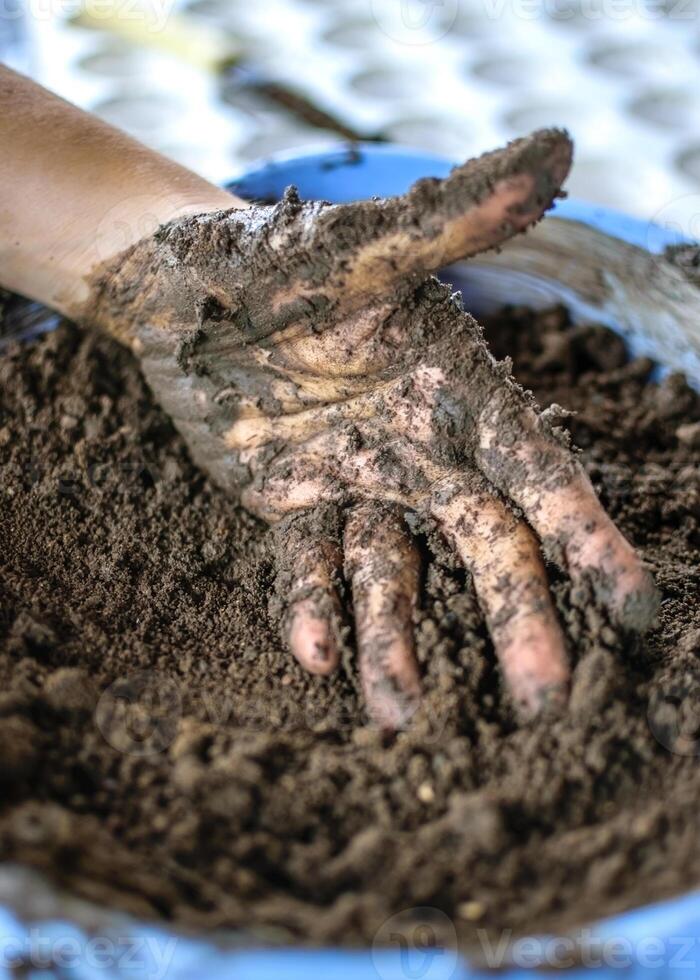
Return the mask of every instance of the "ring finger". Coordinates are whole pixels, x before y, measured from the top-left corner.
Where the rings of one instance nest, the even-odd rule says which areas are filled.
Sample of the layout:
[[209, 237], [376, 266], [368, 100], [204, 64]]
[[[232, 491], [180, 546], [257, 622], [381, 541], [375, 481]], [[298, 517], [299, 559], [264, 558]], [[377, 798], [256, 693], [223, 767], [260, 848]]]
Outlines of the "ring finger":
[[516, 518], [506, 505], [487, 488], [472, 489], [466, 486], [453, 486], [434, 494], [430, 509], [474, 578], [474, 584], [506, 681], [520, 713], [526, 717], [533, 717], [549, 706], [564, 705], [568, 693], [569, 669], [564, 637], [552, 604], [547, 578], [536, 539], [527, 525]]

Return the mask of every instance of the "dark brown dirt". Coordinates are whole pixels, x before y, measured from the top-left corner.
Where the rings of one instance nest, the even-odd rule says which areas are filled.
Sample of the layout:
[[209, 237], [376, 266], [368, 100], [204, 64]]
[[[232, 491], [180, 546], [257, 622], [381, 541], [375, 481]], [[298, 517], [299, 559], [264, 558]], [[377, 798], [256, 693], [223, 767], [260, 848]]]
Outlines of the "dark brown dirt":
[[554, 402], [579, 413], [565, 421], [608, 511], [649, 562], [663, 594], [659, 626], [642, 641], [621, 640], [562, 575], [550, 572], [576, 664], [570, 709], [564, 718], [517, 726], [468, 577], [444, 549], [426, 553], [423, 602], [415, 624], [426, 698], [412, 727], [388, 742], [366, 725], [350, 659], [331, 681], [309, 678], [280, 647], [277, 618], [268, 601], [274, 577], [268, 533], [195, 470], [181, 440], [149, 394], [132, 357], [109, 339], [85, 335], [70, 324], [34, 343], [10, 346], [0, 356], [0, 857], [31, 863], [85, 898], [199, 927], [250, 926], [272, 941], [370, 943], [393, 912], [430, 905], [448, 913], [464, 945], [473, 946], [476, 928], [527, 930], [561, 928], [700, 884], [697, 826], [700, 678], [700, 399], [676, 376], [651, 384], [648, 361], [626, 362], [620, 341], [600, 326], [570, 328], [561, 309], [542, 314], [514, 310], [486, 325], [495, 353], [514, 357], [516, 374], [545, 405]]

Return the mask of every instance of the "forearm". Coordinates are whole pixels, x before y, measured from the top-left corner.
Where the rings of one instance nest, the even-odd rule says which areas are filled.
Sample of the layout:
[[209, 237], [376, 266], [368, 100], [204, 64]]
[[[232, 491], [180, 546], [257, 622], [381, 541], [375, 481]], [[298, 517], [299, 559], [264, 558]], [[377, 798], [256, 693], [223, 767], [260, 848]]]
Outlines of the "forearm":
[[155, 230], [157, 225], [183, 214], [218, 210], [243, 203], [193, 173], [145, 147], [109, 125], [62, 100], [36, 84], [0, 65], [0, 285], [46, 304], [68, 315], [76, 315], [88, 299], [86, 278], [95, 267]]

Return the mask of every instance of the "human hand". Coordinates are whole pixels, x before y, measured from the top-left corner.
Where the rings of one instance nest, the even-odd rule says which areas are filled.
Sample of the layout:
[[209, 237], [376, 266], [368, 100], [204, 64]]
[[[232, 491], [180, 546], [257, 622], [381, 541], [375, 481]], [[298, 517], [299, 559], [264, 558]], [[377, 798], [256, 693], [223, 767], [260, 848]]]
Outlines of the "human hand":
[[290, 191], [279, 205], [216, 211], [171, 222], [97, 271], [83, 318], [103, 325], [132, 346], [156, 395], [186, 439], [194, 459], [216, 482], [275, 528], [289, 644], [298, 661], [314, 673], [329, 674], [339, 663], [342, 612], [338, 589], [342, 569], [351, 584], [360, 672], [370, 714], [384, 728], [404, 726], [419, 699], [420, 685], [413, 653], [412, 615], [419, 589], [419, 558], [401, 514], [408, 510], [440, 529], [470, 571], [511, 693], [526, 718], [566, 699], [569, 671], [564, 639], [553, 608], [539, 546], [589, 588], [622, 628], [642, 631], [655, 616], [656, 589], [631, 547], [606, 516], [576, 458], [510, 376], [509, 366], [492, 360], [477, 325], [429, 271], [496, 245], [539, 219], [556, 197], [570, 165], [571, 146], [565, 134], [547, 130], [459, 168], [445, 181], [421, 181], [403, 198], [336, 206], [301, 201]]

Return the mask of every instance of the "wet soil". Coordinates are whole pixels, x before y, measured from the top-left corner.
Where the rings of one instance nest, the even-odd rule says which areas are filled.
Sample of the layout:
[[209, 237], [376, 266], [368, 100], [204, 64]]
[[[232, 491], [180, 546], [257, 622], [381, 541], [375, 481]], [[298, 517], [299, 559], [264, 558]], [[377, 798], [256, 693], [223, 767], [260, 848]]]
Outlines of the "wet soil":
[[663, 597], [658, 626], [644, 640], [622, 639], [553, 567], [550, 577], [575, 664], [571, 705], [565, 717], [519, 726], [502, 683], [469, 577], [443, 548], [424, 540], [423, 596], [415, 627], [426, 698], [411, 727], [389, 741], [366, 723], [351, 657], [331, 680], [308, 677], [280, 644], [271, 539], [262, 525], [236, 507], [192, 465], [183, 442], [149, 393], [132, 356], [114, 342], [67, 325], [33, 343], [8, 345], [0, 358], [0, 855], [41, 868], [55, 881], [84, 898], [193, 927], [252, 927], [263, 940], [362, 943], [384, 940], [387, 920], [402, 909], [433, 907], [436, 933], [478, 949], [477, 931], [559, 929], [698, 885], [697, 804], [700, 793], [700, 400], [677, 375], [654, 384], [648, 360], [626, 361], [620, 340], [599, 326], [570, 327], [563, 309], [537, 314], [511, 309], [485, 324], [494, 353], [513, 356], [516, 376], [545, 404], [556, 403], [577, 414], [563, 420], [606, 507], [652, 568]]

